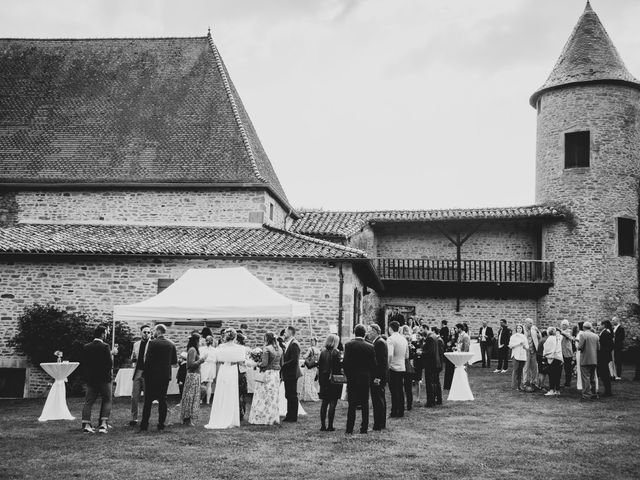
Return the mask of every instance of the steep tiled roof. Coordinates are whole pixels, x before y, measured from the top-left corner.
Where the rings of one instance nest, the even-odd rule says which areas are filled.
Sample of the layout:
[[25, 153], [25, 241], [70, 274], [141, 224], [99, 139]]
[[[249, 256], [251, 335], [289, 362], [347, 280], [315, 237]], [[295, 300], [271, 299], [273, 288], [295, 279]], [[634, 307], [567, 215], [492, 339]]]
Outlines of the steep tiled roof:
[[545, 91], [574, 83], [610, 81], [629, 85], [640, 89], [640, 82], [630, 74], [598, 17], [591, 7], [588, 1], [586, 6], [551, 73], [545, 83], [530, 97], [530, 104], [535, 107], [537, 100]]
[[199, 227], [165, 226], [60, 224], [18, 224], [0, 228], [0, 253], [23, 253], [109, 255], [130, 255], [240, 257], [306, 258], [315, 259], [366, 259], [365, 253], [356, 249], [265, 226], [260, 228], [242, 227]]
[[360, 231], [368, 223], [399, 222], [417, 222], [485, 220], [504, 220], [538, 218], [563, 218], [563, 212], [551, 206], [535, 206], [496, 208], [435, 210], [405, 210], [350, 212], [341, 212], [319, 211], [300, 212], [302, 217], [293, 224], [292, 230], [307, 235], [313, 235], [330, 237], [347, 238]]
[[225, 66], [210, 36], [191, 38], [38, 40], [0, 39], [0, 183], [73, 184], [185, 184], [266, 186], [288, 207], [288, 200], [230, 78]]

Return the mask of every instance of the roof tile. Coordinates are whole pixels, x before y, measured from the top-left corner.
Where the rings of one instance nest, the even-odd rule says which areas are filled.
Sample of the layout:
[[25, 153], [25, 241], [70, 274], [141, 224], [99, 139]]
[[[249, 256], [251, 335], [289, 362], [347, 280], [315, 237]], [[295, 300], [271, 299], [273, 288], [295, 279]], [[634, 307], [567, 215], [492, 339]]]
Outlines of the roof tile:
[[107, 255], [151, 255], [229, 257], [265, 257], [322, 259], [326, 258], [347, 259], [362, 259], [367, 257], [363, 251], [267, 226], [261, 228], [239, 227], [204, 227], [117, 225], [57, 224], [18, 224], [0, 228], [0, 253], [23, 253]]
[[0, 183], [200, 183], [265, 184], [287, 205], [287, 198], [211, 37], [189, 38], [37, 40], [15, 39], [0, 39]]
[[424, 222], [462, 220], [505, 220], [535, 218], [561, 218], [565, 215], [556, 207], [541, 205], [532, 206], [470, 209], [422, 210], [401, 210], [350, 212], [328, 211], [316, 211], [300, 212], [302, 216], [292, 225], [292, 231], [307, 235], [343, 238], [348, 238], [362, 230], [366, 225], [375, 222], [379, 223], [388, 222]]

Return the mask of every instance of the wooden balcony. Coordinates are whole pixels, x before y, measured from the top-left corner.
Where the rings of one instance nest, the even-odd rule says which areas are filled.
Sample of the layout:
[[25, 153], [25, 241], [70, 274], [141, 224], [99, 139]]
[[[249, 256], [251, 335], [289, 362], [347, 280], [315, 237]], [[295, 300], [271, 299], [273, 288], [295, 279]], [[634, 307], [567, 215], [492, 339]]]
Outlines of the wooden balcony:
[[384, 285], [395, 293], [425, 291], [424, 286], [429, 286], [429, 291], [440, 294], [445, 294], [453, 289], [471, 294], [478, 292], [495, 295], [518, 293], [528, 296], [538, 296], [547, 292], [554, 282], [554, 263], [549, 261], [531, 260], [456, 260], [407, 259], [393, 258], [375, 258], [375, 264], [379, 275]]

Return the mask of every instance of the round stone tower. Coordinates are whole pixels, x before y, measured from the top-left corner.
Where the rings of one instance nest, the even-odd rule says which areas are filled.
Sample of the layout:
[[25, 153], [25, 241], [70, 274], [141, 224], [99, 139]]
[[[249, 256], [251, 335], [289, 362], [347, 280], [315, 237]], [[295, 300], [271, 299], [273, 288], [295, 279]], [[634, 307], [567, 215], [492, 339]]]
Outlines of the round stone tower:
[[640, 83], [629, 73], [595, 12], [588, 3], [545, 84], [532, 95], [530, 102], [537, 111], [536, 183], [536, 203], [563, 207], [566, 213], [565, 221], [548, 225], [542, 232], [543, 259], [555, 262], [555, 284], [539, 302], [538, 323], [542, 325], [554, 324], [564, 318], [573, 322], [605, 320], [616, 313], [623, 315], [632, 311], [638, 300], [638, 227], [640, 167]]

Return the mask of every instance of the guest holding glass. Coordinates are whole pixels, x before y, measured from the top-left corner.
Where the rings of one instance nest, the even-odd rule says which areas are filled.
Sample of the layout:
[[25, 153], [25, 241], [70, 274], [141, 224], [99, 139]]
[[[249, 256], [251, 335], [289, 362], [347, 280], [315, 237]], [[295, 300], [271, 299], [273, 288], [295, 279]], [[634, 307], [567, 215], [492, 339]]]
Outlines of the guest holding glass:
[[274, 333], [268, 331], [264, 337], [264, 347], [262, 353], [261, 363], [258, 366], [260, 372], [264, 377], [255, 383], [253, 398], [248, 421], [251, 424], [266, 425], [280, 424], [279, 405], [280, 371], [282, 352]]
[[511, 356], [513, 360], [512, 385], [512, 388], [523, 392], [522, 384], [524, 367], [527, 360], [528, 342], [524, 332], [524, 328], [522, 324], [517, 324], [515, 330], [509, 341], [509, 347], [511, 350]]
[[[319, 397], [322, 401], [320, 410], [321, 424], [320, 431], [335, 431], [334, 425], [335, 411], [337, 403], [342, 394], [342, 384], [338, 384], [332, 383], [331, 379], [332, 375], [337, 375], [341, 374], [341, 357], [340, 353], [337, 349], [339, 341], [339, 337], [334, 334], [329, 334], [326, 339], [324, 351], [320, 352], [318, 370], [320, 389]], [[327, 414], [328, 416], [328, 427], [327, 424]]]

